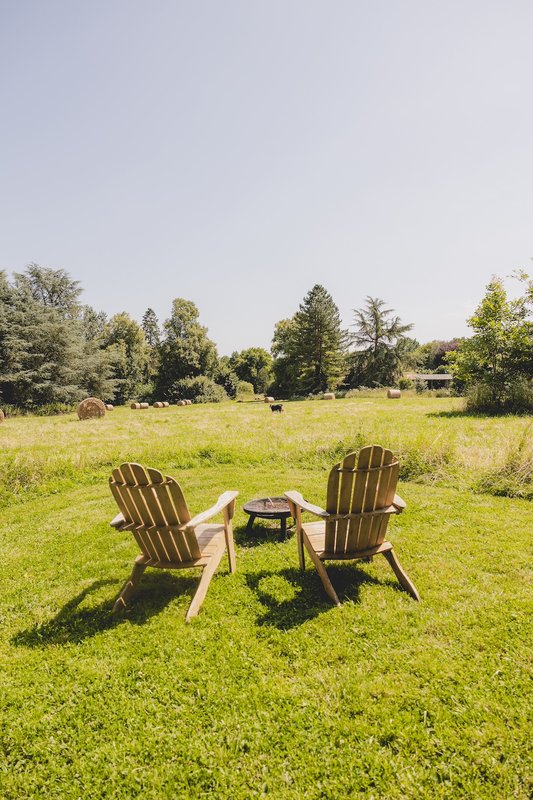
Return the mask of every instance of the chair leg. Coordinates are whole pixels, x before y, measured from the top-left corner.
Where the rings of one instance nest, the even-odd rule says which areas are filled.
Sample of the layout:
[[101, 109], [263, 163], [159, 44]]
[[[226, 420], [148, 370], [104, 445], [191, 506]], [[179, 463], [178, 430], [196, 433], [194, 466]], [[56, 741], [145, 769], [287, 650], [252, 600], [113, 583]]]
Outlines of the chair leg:
[[222, 558], [225, 549], [222, 546], [210, 559], [206, 566], [203, 569], [199, 583], [195, 594], [190, 605], [186, 615], [186, 623], [190, 622], [192, 617], [197, 616], [207, 592], [211, 580]]
[[402, 587], [416, 600], [419, 601], [420, 597], [416, 588], [401, 566], [392, 548], [391, 549], [382, 553], [390, 565]]
[[330, 580], [324, 565], [316, 553], [307, 536], [303, 532], [303, 541], [310, 557], [322, 581], [325, 591], [333, 602], [339, 607], [341, 606], [340, 601]]
[[236, 560], [232, 526], [230, 522], [225, 525], [225, 536], [226, 546], [228, 554], [229, 568], [230, 573], [234, 573], [236, 570]]
[[296, 536], [298, 553], [300, 569], [305, 572], [305, 560], [303, 538], [303, 531], [297, 527]]
[[126, 608], [129, 600], [134, 593], [146, 568], [145, 564], [134, 563], [132, 572], [128, 580], [124, 585], [120, 594], [115, 602], [113, 609], [114, 614]]

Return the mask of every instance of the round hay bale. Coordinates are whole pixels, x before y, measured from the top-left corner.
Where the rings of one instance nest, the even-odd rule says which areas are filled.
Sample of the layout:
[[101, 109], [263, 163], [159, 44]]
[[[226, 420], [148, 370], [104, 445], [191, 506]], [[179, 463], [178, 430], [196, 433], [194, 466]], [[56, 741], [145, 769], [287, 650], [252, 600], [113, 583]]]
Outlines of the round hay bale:
[[163, 403], [163, 407], [168, 408], [169, 406], [170, 405], [168, 401], [164, 401]]
[[106, 411], [110, 411], [114, 410], [114, 406], [111, 404], [105, 404]]
[[184, 400], [181, 400], [177, 401], [176, 405], [181, 407], [182, 406], [186, 405], [186, 401]]
[[5, 416], [4, 412], [0, 409], [0, 423], [4, 421], [5, 417]]
[[158, 401], [157, 401], [153, 403], [153, 407], [156, 408], [163, 408], [164, 406], [162, 402]]
[[143, 402], [139, 404], [139, 405], [141, 409], [148, 409], [149, 407], [149, 403], [147, 402]]
[[94, 397], [89, 397], [80, 402], [77, 411], [78, 416], [80, 420], [90, 419], [103, 417], [106, 412], [106, 407], [102, 400]]
[[264, 401], [265, 403], [269, 404], [275, 402], [274, 398], [270, 396], [265, 396]]
[[193, 403], [194, 402], [190, 399], [189, 399], [185, 401], [187, 405], [192, 405]]
[[130, 408], [135, 410], [136, 409], [140, 409], [140, 403], [134, 402], [133, 402], [130, 404]]
[[390, 399], [400, 399], [401, 397], [401, 391], [398, 389], [389, 389], [387, 392], [387, 397]]
[[325, 400], [334, 400], [335, 398], [335, 394], [332, 392], [327, 392], [329, 393], [324, 393], [323, 398]]

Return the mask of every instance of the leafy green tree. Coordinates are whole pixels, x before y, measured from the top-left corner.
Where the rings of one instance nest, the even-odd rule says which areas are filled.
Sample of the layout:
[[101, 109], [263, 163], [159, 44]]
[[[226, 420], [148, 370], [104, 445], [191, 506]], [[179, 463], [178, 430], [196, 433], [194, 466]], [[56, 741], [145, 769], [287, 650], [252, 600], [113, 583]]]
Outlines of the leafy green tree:
[[472, 337], [462, 341], [460, 347], [447, 356], [452, 373], [465, 384], [470, 393], [471, 407], [489, 411], [533, 411], [533, 281], [524, 273], [518, 273], [517, 277], [526, 285], [524, 295], [510, 300], [501, 279], [494, 277], [488, 285], [483, 299], [468, 323], [475, 333]]
[[104, 348], [113, 361], [116, 384], [115, 399], [119, 404], [138, 397], [143, 392], [148, 356], [148, 349], [142, 327], [126, 313], [122, 312], [113, 316], [106, 326], [102, 341]]
[[406, 355], [406, 333], [412, 329], [412, 324], [403, 324], [398, 316], [393, 316], [395, 310], [386, 308], [385, 302], [378, 298], [367, 297], [364, 309], [355, 310], [355, 331], [352, 335], [352, 341], [356, 348], [350, 357], [351, 367], [346, 383], [351, 387], [366, 386], [389, 385], [395, 382], [401, 372], [402, 360]]
[[274, 377], [273, 382], [269, 390], [277, 397], [289, 397], [297, 392], [299, 384], [299, 364], [296, 354], [296, 338], [297, 330], [295, 317], [279, 321], [275, 327], [271, 350], [273, 357], [273, 371]]
[[218, 358], [215, 344], [207, 337], [207, 329], [199, 323], [199, 311], [194, 303], [178, 297], [173, 302], [171, 317], [165, 321], [163, 328], [164, 337], [159, 348], [159, 369], [156, 382], [158, 396], [166, 398], [171, 386], [184, 378], [196, 377], [202, 375], [213, 378], [217, 375]]
[[238, 352], [234, 352], [229, 359], [229, 364], [240, 380], [251, 383], [256, 394], [264, 393], [272, 381], [273, 375], [272, 365], [273, 361], [272, 356], [265, 349], [258, 347], [252, 347]]
[[455, 338], [450, 340], [433, 340], [418, 346], [412, 353], [413, 363], [414, 368], [431, 373], [435, 373], [441, 368], [446, 366], [446, 354], [455, 350], [460, 346], [461, 338]]
[[237, 386], [239, 381], [238, 377], [231, 367], [230, 362], [230, 357], [226, 356], [222, 356], [219, 360], [214, 379], [217, 384], [223, 387], [228, 396], [235, 399], [237, 392]]

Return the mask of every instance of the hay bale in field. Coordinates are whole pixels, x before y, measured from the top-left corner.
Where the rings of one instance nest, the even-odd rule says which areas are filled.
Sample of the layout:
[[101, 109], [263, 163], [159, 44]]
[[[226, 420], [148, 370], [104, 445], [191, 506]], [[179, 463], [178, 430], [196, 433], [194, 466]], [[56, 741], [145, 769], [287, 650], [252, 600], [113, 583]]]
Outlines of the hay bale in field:
[[99, 398], [89, 397], [80, 402], [77, 411], [78, 416], [80, 420], [99, 418], [104, 416], [106, 412], [105, 404]]
[[141, 405], [141, 404], [137, 402], [133, 402], [130, 404], [130, 408], [135, 410], [136, 409], [140, 409]]
[[264, 402], [268, 404], [276, 402], [275, 401], [275, 399], [273, 397], [269, 396], [265, 396], [264, 401]]
[[176, 403], [176, 405], [181, 407], [187, 405], [186, 401], [184, 400], [178, 400]]
[[168, 408], [169, 406], [170, 405], [168, 401], [164, 401], [163, 403], [163, 407]]
[[0, 409], [0, 423], [4, 421], [5, 417], [5, 416], [4, 412]]
[[148, 402], [143, 402], [139, 404], [139, 405], [141, 409], [147, 409], [150, 407]]
[[389, 389], [387, 392], [387, 397], [390, 399], [400, 399], [401, 397], [401, 391], [398, 389]]
[[324, 393], [323, 398], [325, 400], [334, 400], [335, 398], [335, 394], [332, 392], [327, 392], [329, 393]]
[[189, 399], [185, 401], [186, 403], [186, 405], [192, 405], [193, 401], [190, 399]]
[[163, 402], [157, 401], [153, 403], [153, 407], [156, 408], [163, 408], [164, 406]]
[[106, 411], [110, 411], [114, 410], [114, 406], [111, 404], [105, 404]]

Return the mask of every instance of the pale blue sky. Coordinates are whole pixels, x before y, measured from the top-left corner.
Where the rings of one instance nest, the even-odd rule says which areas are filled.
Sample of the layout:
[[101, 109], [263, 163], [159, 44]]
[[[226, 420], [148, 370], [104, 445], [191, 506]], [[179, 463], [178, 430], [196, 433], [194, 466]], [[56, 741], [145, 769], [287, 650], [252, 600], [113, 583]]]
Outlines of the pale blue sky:
[[190, 0], [0, 1], [0, 268], [19, 271], [30, 261], [65, 270], [84, 284], [84, 301], [111, 314], [125, 309], [138, 319], [149, 305], [164, 319], [175, 295], [194, 300], [221, 353], [254, 345], [269, 346], [275, 322], [294, 313], [304, 294], [318, 281], [331, 292], [347, 325], [367, 294], [384, 298], [407, 321], [415, 323], [413, 334], [422, 341], [467, 333], [465, 318], [474, 310], [492, 273], [506, 275], [517, 267], [528, 267], [533, 250], [533, 3], [529, 0], [323, 0]]

